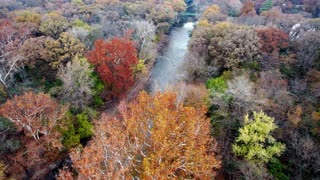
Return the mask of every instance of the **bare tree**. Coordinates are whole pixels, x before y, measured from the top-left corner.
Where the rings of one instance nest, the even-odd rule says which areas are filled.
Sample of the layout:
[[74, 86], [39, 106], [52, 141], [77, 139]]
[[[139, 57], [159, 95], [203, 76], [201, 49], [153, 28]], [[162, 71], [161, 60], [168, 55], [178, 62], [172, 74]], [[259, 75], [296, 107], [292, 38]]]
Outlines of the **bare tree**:
[[244, 179], [247, 180], [254, 180], [252, 179], [261, 180], [271, 180], [272, 178], [271, 174], [270, 176], [267, 169], [263, 164], [255, 163], [244, 161], [243, 163], [242, 161], [239, 167], [240, 171], [242, 174]]
[[93, 70], [90, 66], [86, 59], [77, 56], [71, 61], [73, 62], [68, 62], [66, 66], [61, 66], [58, 71], [58, 78], [62, 80], [63, 84], [62, 93], [62, 99], [66, 101], [71, 103], [72, 106], [76, 109], [82, 109], [86, 107], [91, 101], [93, 93], [94, 80], [91, 77]]
[[266, 104], [267, 103], [267, 99], [265, 97], [263, 93], [257, 91], [254, 83], [250, 81], [249, 77], [245, 75], [241, 75], [243, 76], [238, 76], [236, 77], [232, 80], [227, 83], [228, 84], [228, 88], [227, 93], [232, 95], [234, 99], [233, 100], [233, 104], [235, 107], [235, 112], [241, 114], [241, 115], [250, 111], [255, 110], [261, 110], [261, 106]]
[[308, 135], [307, 134], [303, 135], [295, 131], [291, 132], [289, 132], [289, 137], [287, 141], [287, 152], [283, 154], [288, 155], [287, 159], [289, 160], [289, 164], [292, 165], [295, 170], [293, 176], [297, 179], [302, 179], [303, 174], [307, 172], [309, 174], [313, 174], [315, 175], [320, 173], [320, 152], [319, 150], [320, 148], [312, 138]]
[[155, 37], [155, 33], [156, 29], [155, 25], [151, 22], [144, 20], [135, 20], [130, 23], [130, 28], [132, 28], [134, 32], [133, 37], [137, 45], [137, 48], [139, 52], [139, 58], [144, 59], [146, 59], [151, 54], [150, 52], [153, 48], [154, 50], [155, 45], [153, 42], [153, 41]]

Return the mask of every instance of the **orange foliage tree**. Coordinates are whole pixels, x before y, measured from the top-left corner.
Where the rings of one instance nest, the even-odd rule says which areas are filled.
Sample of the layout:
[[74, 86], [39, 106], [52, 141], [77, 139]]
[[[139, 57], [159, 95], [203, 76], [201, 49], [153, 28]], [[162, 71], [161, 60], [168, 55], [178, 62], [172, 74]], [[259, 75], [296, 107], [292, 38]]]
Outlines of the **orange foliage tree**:
[[96, 134], [91, 143], [82, 150], [76, 149], [71, 154], [71, 158], [74, 166], [78, 171], [80, 178], [89, 179], [87, 178], [126, 179], [138, 178], [143, 179], [186, 179], [211, 179], [215, 173], [215, 168], [219, 168], [220, 161], [216, 159], [215, 151], [217, 143], [210, 136], [210, 121], [205, 117], [206, 109], [204, 105], [196, 107], [186, 106], [177, 102], [176, 94], [169, 92], [163, 94], [157, 93], [152, 97], [145, 92], [141, 92], [136, 101], [129, 104], [123, 103], [119, 107], [121, 114], [122, 120], [116, 119], [111, 119], [105, 116], [98, 123], [95, 130]]
[[36, 94], [32, 92], [29, 92], [21, 96], [16, 96], [11, 100], [9, 100], [4, 104], [0, 107], [0, 115], [6, 117], [15, 124], [16, 128], [20, 131], [24, 131], [27, 136], [34, 137], [35, 141], [39, 139], [41, 135], [49, 136], [51, 132], [55, 126], [58, 120], [63, 117], [65, 110], [66, 112], [66, 107], [60, 107], [58, 103], [48, 95], [42, 93]]
[[87, 55], [88, 60], [95, 66], [95, 69], [105, 84], [108, 85], [111, 91], [111, 95], [116, 97], [121, 96], [132, 86], [134, 82], [133, 73], [133, 67], [138, 63], [137, 52], [133, 42], [126, 38], [114, 38], [109, 41], [97, 40], [94, 45], [94, 49], [88, 52]]
[[264, 53], [271, 54], [275, 56], [277, 56], [280, 50], [283, 50], [289, 47], [289, 38], [288, 34], [287, 34], [281, 30], [273, 28], [267, 28], [269, 29], [265, 29], [257, 30], [258, 35], [260, 39], [260, 42], [262, 46], [262, 48], [261, 48]]

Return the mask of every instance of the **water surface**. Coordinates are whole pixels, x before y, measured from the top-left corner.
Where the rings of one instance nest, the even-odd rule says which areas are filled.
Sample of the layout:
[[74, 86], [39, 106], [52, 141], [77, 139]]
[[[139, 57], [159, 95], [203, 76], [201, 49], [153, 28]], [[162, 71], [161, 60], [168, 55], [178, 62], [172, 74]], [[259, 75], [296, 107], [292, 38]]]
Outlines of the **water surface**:
[[161, 56], [157, 60], [151, 72], [151, 92], [159, 91], [163, 91], [167, 89], [170, 89], [174, 87], [176, 83], [182, 80], [183, 75], [180, 70], [184, 61], [184, 58], [187, 53], [188, 49], [188, 42], [190, 38], [190, 34], [194, 27], [194, 22], [189, 22], [180, 27], [175, 27], [171, 32], [169, 37], [169, 41], [168, 45]]

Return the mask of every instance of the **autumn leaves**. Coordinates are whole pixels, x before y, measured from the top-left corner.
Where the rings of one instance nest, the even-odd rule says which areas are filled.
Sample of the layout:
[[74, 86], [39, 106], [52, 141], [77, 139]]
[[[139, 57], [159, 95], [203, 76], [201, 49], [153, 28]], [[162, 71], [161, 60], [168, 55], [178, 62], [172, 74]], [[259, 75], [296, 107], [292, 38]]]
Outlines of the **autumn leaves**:
[[105, 115], [97, 122], [94, 138], [89, 145], [82, 150], [78, 149], [74, 149], [71, 154], [71, 158], [74, 163], [74, 168], [78, 170], [80, 177], [86, 179], [94, 178], [101, 179], [125, 179], [129, 178], [154, 179], [174, 179], [178, 178], [189, 179], [211, 179], [214, 175], [214, 169], [220, 167], [220, 162], [215, 153], [217, 144], [210, 136], [210, 121], [205, 117], [206, 108], [203, 104], [198, 107], [188, 106], [178, 103], [176, 94], [171, 92], [167, 92], [163, 94], [157, 93], [152, 97], [145, 92], [141, 92], [139, 96], [134, 102], [127, 104], [121, 104], [119, 117], [111, 119]]

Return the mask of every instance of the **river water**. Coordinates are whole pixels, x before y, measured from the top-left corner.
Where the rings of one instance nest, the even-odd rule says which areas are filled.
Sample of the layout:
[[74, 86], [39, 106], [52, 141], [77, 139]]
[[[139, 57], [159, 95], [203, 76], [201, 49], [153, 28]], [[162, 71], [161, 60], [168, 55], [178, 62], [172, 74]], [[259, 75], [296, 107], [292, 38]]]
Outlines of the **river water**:
[[170, 33], [168, 46], [158, 58], [151, 72], [151, 92], [161, 91], [162, 92], [168, 89], [172, 89], [176, 83], [183, 79], [183, 74], [181, 70], [185, 57], [188, 51], [188, 42], [190, 38], [190, 34], [194, 27], [194, 22], [189, 22], [180, 27], [175, 27]]

